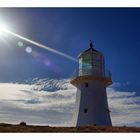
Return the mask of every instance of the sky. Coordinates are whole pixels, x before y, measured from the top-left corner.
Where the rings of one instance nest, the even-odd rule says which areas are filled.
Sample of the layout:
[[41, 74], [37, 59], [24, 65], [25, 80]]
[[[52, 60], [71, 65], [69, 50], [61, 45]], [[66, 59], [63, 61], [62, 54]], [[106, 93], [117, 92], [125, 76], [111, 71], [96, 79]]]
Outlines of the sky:
[[[83, 51], [89, 48], [89, 42], [92, 40], [94, 47], [105, 55], [105, 59], [106, 69], [110, 70], [112, 74], [112, 78], [114, 83], [113, 86], [108, 88], [109, 104], [113, 107], [112, 115], [114, 124], [140, 125], [139, 99], [140, 93], [140, 82], [139, 78], [140, 72], [140, 67], [139, 63], [140, 57], [139, 53], [140, 51], [140, 41], [139, 37], [140, 29], [140, 8], [0, 8], [0, 22], [5, 23], [8, 27], [8, 29], [18, 34], [67, 54], [75, 58]], [[66, 89], [57, 88], [49, 83], [51, 80], [56, 81], [60, 80], [64, 81], [68, 81], [78, 68], [78, 63], [56, 54], [38, 47], [30, 43], [6, 33], [4, 34], [0, 34], [0, 88], [1, 97], [0, 102], [2, 105], [1, 112], [3, 112], [0, 121], [9, 121], [9, 116], [14, 115], [10, 112], [29, 114], [24, 117], [27, 122], [32, 123], [32, 119], [27, 120], [28, 116], [32, 109], [32, 114], [31, 118], [40, 111], [43, 116], [39, 116], [37, 115], [35, 121], [47, 116], [44, 115], [49, 114], [47, 123], [52, 124], [56, 124], [55, 120], [59, 120], [55, 118], [53, 123], [49, 120], [53, 115], [53, 113], [58, 117], [66, 119], [65, 122], [70, 121], [72, 113], [66, 110], [68, 109], [72, 110], [73, 108], [75, 88], [67, 88], [71, 85], [68, 84]], [[51, 112], [53, 107], [49, 109], [42, 98], [44, 96], [55, 95], [54, 99], [50, 97], [51, 102], [59, 101], [59, 96], [65, 99], [67, 95], [61, 95], [65, 92], [71, 89], [69, 97], [71, 97], [70, 105], [62, 101], [60, 105], [63, 109], [57, 109], [53, 112]], [[38, 87], [37, 82], [41, 80], [41, 85], [50, 85], [51, 88], [34, 89], [31, 87]], [[13, 118], [13, 122], [17, 122], [23, 119], [23, 118]], [[125, 122], [119, 123], [119, 119], [124, 118]], [[27, 100], [28, 96], [34, 99]], [[63, 122], [63, 120], [60, 120], [59, 125]], [[124, 113], [123, 109], [129, 111]], [[46, 119], [40, 119], [44, 122]], [[35, 110], [39, 107], [39, 111]], [[129, 113], [131, 117], [127, 117]], [[33, 81], [37, 78], [36, 82]], [[39, 124], [43, 122], [38, 122]]]
[[[1, 83], [0, 86], [0, 122], [5, 122], [15, 124], [19, 123], [22, 121], [26, 122], [27, 124], [38, 125], [62, 126], [75, 126], [76, 122], [73, 119], [73, 114], [75, 106], [76, 88], [70, 84], [69, 79], [41, 79], [36, 78], [32, 80], [31, 84], [8, 83]], [[107, 93], [109, 105], [111, 112], [111, 119], [114, 126], [140, 126], [140, 97], [135, 96], [137, 92], [124, 92], [118, 90], [117, 87], [120, 86], [118, 83], [114, 83], [111, 87], [107, 88]]]

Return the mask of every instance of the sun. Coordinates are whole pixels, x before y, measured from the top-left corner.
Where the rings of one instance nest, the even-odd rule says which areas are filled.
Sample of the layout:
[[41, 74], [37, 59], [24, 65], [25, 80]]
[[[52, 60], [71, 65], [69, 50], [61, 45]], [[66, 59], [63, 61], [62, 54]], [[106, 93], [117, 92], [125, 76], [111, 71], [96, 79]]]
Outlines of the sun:
[[3, 35], [5, 31], [6, 32], [8, 29], [8, 28], [6, 24], [2, 23], [0, 23], [0, 35]]

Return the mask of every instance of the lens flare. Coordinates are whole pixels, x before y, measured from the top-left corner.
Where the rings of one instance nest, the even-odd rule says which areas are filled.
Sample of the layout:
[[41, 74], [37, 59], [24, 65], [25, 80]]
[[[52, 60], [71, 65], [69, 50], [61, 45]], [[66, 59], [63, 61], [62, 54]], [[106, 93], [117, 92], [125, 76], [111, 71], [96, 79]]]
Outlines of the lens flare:
[[22, 47], [21, 48], [24, 46], [23, 42], [20, 41], [17, 43], [18, 47]]
[[28, 53], [32, 53], [32, 48], [30, 47], [26, 47], [25, 51]]
[[49, 63], [51, 62], [47, 59], [46, 58], [44, 62], [45, 66], [50, 66], [51, 63]]
[[41, 55], [36, 51], [32, 51], [32, 55], [33, 57], [37, 57]]
[[7, 33], [12, 35], [23, 40], [28, 42], [41, 48], [45, 49], [49, 51], [57, 54], [66, 58], [74, 61], [77, 62], [77, 61], [78, 60], [73, 57], [64, 53], [54, 49], [42, 44], [35, 41], [29, 39], [20, 35], [9, 30], [5, 30], [6, 33], [7, 31]]

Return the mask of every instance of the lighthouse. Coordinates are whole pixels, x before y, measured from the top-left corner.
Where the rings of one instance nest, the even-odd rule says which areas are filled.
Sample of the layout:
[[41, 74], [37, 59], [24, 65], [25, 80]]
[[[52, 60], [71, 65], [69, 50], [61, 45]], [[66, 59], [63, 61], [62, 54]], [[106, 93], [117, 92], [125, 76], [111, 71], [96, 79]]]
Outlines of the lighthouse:
[[110, 126], [112, 125], [110, 115], [110, 111], [108, 105], [106, 90], [106, 87], [112, 84], [112, 80], [110, 72], [105, 71], [104, 55], [100, 52], [94, 48], [92, 42], [90, 42], [89, 48], [82, 53], [78, 56], [79, 64], [79, 68], [78, 73], [76, 76], [72, 78], [70, 82], [77, 88], [76, 98], [74, 116], [74, 121], [76, 122], [76, 126], [98, 125], [106, 126]]

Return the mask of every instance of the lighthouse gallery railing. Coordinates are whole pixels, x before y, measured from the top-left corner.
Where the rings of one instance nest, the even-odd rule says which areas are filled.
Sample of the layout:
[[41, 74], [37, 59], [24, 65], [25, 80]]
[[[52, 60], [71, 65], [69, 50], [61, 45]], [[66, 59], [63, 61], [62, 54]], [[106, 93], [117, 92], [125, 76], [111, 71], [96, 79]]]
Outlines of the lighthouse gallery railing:
[[76, 70], [71, 76], [72, 79], [76, 77], [83, 76], [93, 76], [98, 77], [111, 78], [111, 76], [112, 76], [110, 71], [106, 69], [105, 71], [96, 71], [92, 69], [91, 69], [87, 68], [89, 69], [84, 69]]

